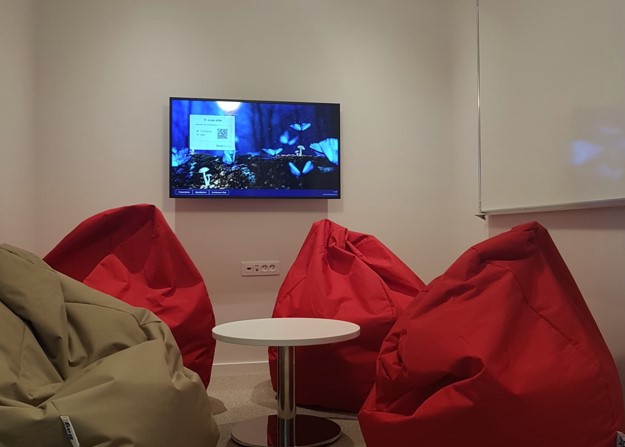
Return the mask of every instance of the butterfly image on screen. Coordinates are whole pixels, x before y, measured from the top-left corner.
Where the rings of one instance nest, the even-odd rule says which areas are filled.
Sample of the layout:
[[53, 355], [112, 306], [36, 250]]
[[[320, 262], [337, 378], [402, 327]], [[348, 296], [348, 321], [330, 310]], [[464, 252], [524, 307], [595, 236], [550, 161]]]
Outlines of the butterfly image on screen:
[[262, 150], [266, 153], [272, 156], [275, 156], [279, 154], [284, 149], [280, 148], [275, 149], [269, 148], [263, 148]]
[[301, 171], [291, 162], [289, 162], [290, 171], [294, 176], [299, 177], [302, 175], [308, 174], [310, 172], [314, 169], [314, 164], [310, 160], [306, 162]]
[[232, 165], [234, 163], [235, 159], [235, 151], [224, 151], [224, 153], [222, 159], [224, 163], [228, 165]]
[[340, 104], [327, 102], [308, 102], [170, 97], [170, 139], [168, 159], [170, 198], [286, 198], [341, 199], [340, 133]]
[[287, 131], [286, 129], [280, 137], [280, 143], [285, 144], [291, 146], [295, 144], [298, 140], [299, 138], [298, 136], [294, 136], [293, 138], [290, 137], [288, 129]]
[[311, 123], [293, 123], [295, 124], [291, 124], [290, 127], [296, 130], [300, 131], [304, 131], [310, 128], [311, 127]]

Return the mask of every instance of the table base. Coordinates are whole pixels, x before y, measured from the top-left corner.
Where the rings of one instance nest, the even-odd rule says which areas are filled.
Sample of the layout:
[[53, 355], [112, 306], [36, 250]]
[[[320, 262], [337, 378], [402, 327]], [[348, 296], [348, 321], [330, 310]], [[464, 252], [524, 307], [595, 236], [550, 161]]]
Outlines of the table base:
[[[287, 447], [310, 447], [327, 445], [337, 440], [341, 434], [341, 430], [340, 426], [330, 419], [316, 416], [299, 414], [295, 417], [294, 438], [294, 443]], [[233, 427], [231, 434], [233, 441], [244, 446], [263, 447], [283, 447], [278, 442], [277, 415], [264, 416], [241, 422]]]

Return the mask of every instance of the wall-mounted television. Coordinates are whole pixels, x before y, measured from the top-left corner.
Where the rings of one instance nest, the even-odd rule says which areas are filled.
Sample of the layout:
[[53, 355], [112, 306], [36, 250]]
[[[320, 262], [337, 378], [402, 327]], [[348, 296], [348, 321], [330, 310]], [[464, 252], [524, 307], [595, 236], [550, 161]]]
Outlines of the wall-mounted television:
[[169, 189], [171, 198], [294, 198], [336, 199], [341, 197], [340, 178], [340, 105], [336, 103], [216, 99], [170, 97]]

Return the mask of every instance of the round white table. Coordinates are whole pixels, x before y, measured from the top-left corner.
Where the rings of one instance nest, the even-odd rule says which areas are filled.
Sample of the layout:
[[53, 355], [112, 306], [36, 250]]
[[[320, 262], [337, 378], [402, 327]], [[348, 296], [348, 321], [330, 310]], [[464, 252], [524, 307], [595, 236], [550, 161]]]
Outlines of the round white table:
[[278, 351], [277, 369], [278, 375], [278, 384], [277, 397], [278, 403], [277, 414], [242, 422], [233, 427], [231, 434], [233, 441], [245, 446], [266, 447], [307, 447], [327, 445], [337, 440], [341, 434], [340, 426], [329, 419], [310, 415], [296, 415], [294, 376], [295, 359], [294, 355], [296, 346], [327, 344], [349, 340], [357, 337], [360, 333], [360, 328], [357, 324], [340, 320], [313, 318], [266, 318], [231, 322], [219, 325], [213, 328], [213, 337], [217, 340], [229, 343], [277, 347]]

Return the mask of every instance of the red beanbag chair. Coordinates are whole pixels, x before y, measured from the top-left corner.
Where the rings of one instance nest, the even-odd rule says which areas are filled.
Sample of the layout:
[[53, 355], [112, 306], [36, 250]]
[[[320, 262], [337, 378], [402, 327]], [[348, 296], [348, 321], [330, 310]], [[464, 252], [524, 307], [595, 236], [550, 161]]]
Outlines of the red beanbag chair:
[[131, 305], [149, 309], [167, 324], [171, 330], [183, 356], [183, 365], [199, 374], [205, 386], [209, 384], [216, 343], [211, 334], [215, 321], [214, 314], [203, 279], [160, 211], [154, 205], [135, 205], [105, 211], [89, 218], [81, 223], [60, 242], [43, 260], [52, 268], [95, 289], [115, 297]]
[[[382, 341], [402, 311], [424, 284], [409, 268], [375, 237], [351, 231], [326, 219], [314, 223], [295, 261], [281, 285], [272, 317], [297, 317], [330, 318], [348, 321], [361, 325], [361, 333], [358, 338], [335, 344], [297, 347], [295, 353], [295, 373], [296, 401], [297, 405], [318, 406], [335, 410], [358, 412], [367, 396], [374, 381], [375, 364]], [[275, 348], [269, 350], [270, 373], [274, 390], [277, 386]]]
[[441, 276], [436, 279], [411, 302], [384, 341], [377, 364], [375, 384], [359, 414], [359, 421], [367, 447], [448, 447], [452, 446], [475, 447], [614, 447], [618, 431], [625, 428], [622, 392], [614, 361], [573, 278], [546, 230], [537, 223], [528, 223], [476, 245], [467, 251]]

